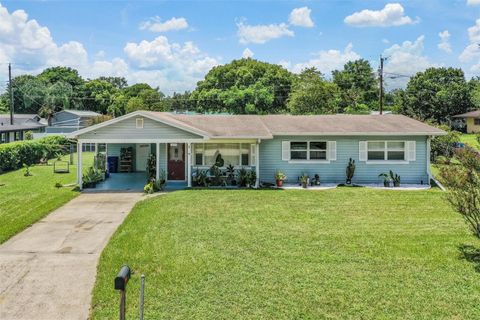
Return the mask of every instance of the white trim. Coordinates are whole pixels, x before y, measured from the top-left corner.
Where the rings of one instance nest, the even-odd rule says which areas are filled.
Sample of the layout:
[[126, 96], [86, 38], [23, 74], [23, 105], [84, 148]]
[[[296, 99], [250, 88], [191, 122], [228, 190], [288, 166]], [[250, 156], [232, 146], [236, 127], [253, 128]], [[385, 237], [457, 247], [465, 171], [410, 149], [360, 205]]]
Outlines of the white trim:
[[255, 188], [258, 188], [260, 185], [260, 170], [259, 165], [260, 167], [259, 154], [259, 150], [260, 150], [259, 146], [259, 142], [255, 144], [255, 163], [256, 177]]
[[205, 137], [210, 137], [209, 134], [201, 130], [200, 130], [176, 123], [164, 119], [160, 119], [152, 115], [147, 112], [141, 111], [137, 111], [109, 120], [96, 125], [91, 126], [74, 132], [69, 136], [77, 137], [86, 133], [91, 132], [116, 123], [135, 117], [142, 116], [155, 121], [186, 131], [195, 134]]
[[[289, 145], [290, 156], [289, 157], [289, 163], [296, 162], [312, 163], [319, 162], [317, 163], [322, 163], [327, 161], [330, 162], [329, 155], [330, 150], [329, 149], [329, 141], [318, 139], [320, 140], [311, 139], [313, 140], [292, 140], [288, 141]], [[291, 156], [292, 151], [302, 151], [307, 153], [307, 159], [292, 159]], [[313, 152], [318, 151], [324, 151], [325, 153], [325, 159], [310, 159], [310, 154], [313, 150]], [[326, 149], [311, 149], [309, 145], [313, 142], [324, 142], [326, 145]], [[307, 143], [307, 147], [306, 149], [296, 150], [292, 150], [291, 144], [294, 143], [298, 143]], [[283, 159], [283, 154], [282, 156], [282, 161]]]
[[446, 132], [436, 132], [438, 133], [432, 132], [304, 132], [300, 133], [286, 132], [275, 132], [272, 136], [293, 136], [291, 137], [300, 136], [439, 136], [446, 135]]
[[401, 160], [368, 160], [367, 159], [366, 164], [402, 164], [409, 164], [410, 162], [411, 161]]
[[194, 143], [202, 143], [205, 141], [202, 139], [101, 139], [103, 138], [96, 139], [92, 139], [88, 138], [90, 139], [78, 139], [85, 143], [123, 143], [127, 144], [129, 143], [133, 144], [138, 143]]
[[329, 164], [332, 162], [329, 160], [289, 160], [288, 163], [291, 164]]
[[430, 181], [432, 178], [433, 177], [430, 169], [430, 165], [431, 149], [431, 139], [430, 135], [427, 139], [426, 152], [427, 152], [426, 157], [426, 166], [428, 178], [428, 183], [430, 186]]
[[187, 187], [191, 187], [192, 185], [192, 179], [191, 174], [192, 176], [191, 169], [191, 163], [192, 151], [192, 147], [191, 143], [187, 143], [186, 163], [187, 169]]
[[[366, 162], [371, 164], [375, 163], [376, 164], [379, 162], [384, 163], [401, 164], [405, 163], [409, 163], [409, 159], [407, 153], [408, 152], [407, 147], [408, 141], [400, 140], [366, 140]], [[388, 151], [399, 152], [403, 151], [404, 155], [404, 160], [388, 160]], [[384, 159], [380, 159], [370, 160], [368, 159], [368, 155], [370, 151], [375, 152], [384, 152]], [[396, 148], [388, 149], [388, 142], [399, 142], [403, 143], [403, 148]], [[381, 148], [377, 148], [369, 149], [369, 143], [383, 143], [385, 147]]]
[[160, 178], [160, 143], [157, 143], [155, 144], [156, 148], [156, 180], [157, 182]]

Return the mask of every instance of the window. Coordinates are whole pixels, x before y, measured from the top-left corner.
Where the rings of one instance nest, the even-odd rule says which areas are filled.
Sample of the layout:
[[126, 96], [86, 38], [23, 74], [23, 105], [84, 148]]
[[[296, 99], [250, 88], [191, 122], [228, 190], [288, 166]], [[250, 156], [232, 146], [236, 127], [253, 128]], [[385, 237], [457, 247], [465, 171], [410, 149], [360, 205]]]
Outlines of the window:
[[204, 144], [194, 144], [193, 148], [194, 160], [195, 165], [200, 166], [212, 166], [215, 162], [218, 154], [221, 154], [225, 166], [231, 165], [236, 166], [243, 165], [241, 166], [246, 166], [250, 165], [249, 161], [250, 159], [250, 144], [228, 143], [206, 143]]
[[405, 141], [368, 141], [367, 147], [368, 157], [367, 159], [370, 161], [374, 161], [378, 160], [383, 161], [388, 160], [392, 161], [396, 161], [400, 160], [401, 161], [405, 160]]
[[246, 166], [250, 165], [250, 144], [246, 143], [196, 143], [193, 147], [194, 162], [196, 166], [210, 166], [214, 165], [218, 155], [221, 154], [224, 161], [224, 166], [232, 165], [233, 166]]
[[327, 160], [327, 141], [312, 141], [310, 142], [290, 142], [290, 160]]
[[475, 120], [474, 118], [474, 125], [480, 125], [480, 118], [476, 118]]
[[6, 143], [10, 141], [8, 141], [9, 137], [8, 135], [10, 134], [7, 132], [2, 132], [4, 133], [0, 133], [0, 143]]
[[23, 131], [15, 131], [14, 136], [14, 141], [19, 141], [23, 139]]
[[139, 129], [144, 127], [144, 119], [142, 118], [136, 118], [136, 128]]

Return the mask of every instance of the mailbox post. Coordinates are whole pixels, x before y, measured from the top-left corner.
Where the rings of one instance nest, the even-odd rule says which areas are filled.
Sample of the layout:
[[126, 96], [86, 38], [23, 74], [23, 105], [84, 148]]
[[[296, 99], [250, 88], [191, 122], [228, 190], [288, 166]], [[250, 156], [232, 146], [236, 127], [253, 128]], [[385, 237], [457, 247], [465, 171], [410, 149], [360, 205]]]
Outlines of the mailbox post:
[[119, 319], [121, 320], [125, 320], [126, 298], [126, 286], [130, 278], [131, 272], [129, 267], [125, 265], [124, 264], [120, 270], [117, 276], [114, 281], [114, 284], [115, 290], [119, 290], [120, 294], [120, 304]]

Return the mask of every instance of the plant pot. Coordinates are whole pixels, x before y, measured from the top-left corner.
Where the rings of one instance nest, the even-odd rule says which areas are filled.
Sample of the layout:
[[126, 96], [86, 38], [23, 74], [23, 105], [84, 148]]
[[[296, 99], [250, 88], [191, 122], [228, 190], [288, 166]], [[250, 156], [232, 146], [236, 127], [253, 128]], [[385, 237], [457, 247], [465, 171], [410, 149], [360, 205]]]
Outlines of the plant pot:
[[283, 186], [283, 182], [285, 181], [281, 180], [276, 180], [276, 183], [277, 187], [282, 187]]
[[308, 183], [302, 183], [302, 188], [307, 188], [308, 187]]
[[400, 182], [394, 182], [394, 187], [400, 187]]

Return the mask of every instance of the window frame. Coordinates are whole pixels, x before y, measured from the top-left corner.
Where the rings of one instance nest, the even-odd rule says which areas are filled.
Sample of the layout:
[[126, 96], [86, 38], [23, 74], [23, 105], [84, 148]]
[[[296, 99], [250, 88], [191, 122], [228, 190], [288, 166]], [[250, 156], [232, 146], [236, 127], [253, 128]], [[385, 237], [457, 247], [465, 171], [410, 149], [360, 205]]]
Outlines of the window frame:
[[[329, 144], [327, 140], [308, 140], [304, 141], [296, 140], [291, 140], [290, 142], [289, 140], [290, 148], [290, 158], [289, 163], [330, 163], [329, 156]], [[296, 152], [294, 151], [306, 151], [307, 155], [307, 159], [293, 159], [292, 156], [292, 152]], [[324, 151], [325, 153], [325, 159], [311, 159], [311, 154], [312, 150], [313, 152]], [[292, 147], [292, 143], [307, 143], [307, 147], [306, 149], [298, 150], [293, 150]], [[311, 149], [311, 143], [325, 143], [325, 149]]]
[[473, 120], [475, 126], [480, 126], [480, 118], [474, 118], [474, 122]]
[[[407, 141], [401, 140], [367, 140], [366, 143], [367, 144], [366, 153], [367, 158], [366, 163], [369, 164], [408, 164], [409, 162], [407, 159]], [[398, 152], [403, 150], [403, 159], [399, 160], [393, 160], [388, 159], [388, 152]], [[378, 151], [376, 152], [383, 151], [384, 155], [383, 159], [369, 159], [369, 151]], [[389, 141], [391, 143], [403, 143], [403, 149], [399, 148], [389, 148], [388, 145]], [[370, 143], [383, 143], [385, 147], [381, 148], [374, 148], [370, 149], [369, 146]]]
[[[210, 143], [193, 143], [193, 150], [192, 155], [193, 157], [192, 166], [200, 168], [209, 168], [212, 164], [206, 164], [205, 160], [206, 160], [205, 152], [206, 150], [206, 146], [210, 144], [232, 144], [227, 142], [214, 142]], [[234, 166], [235, 168], [239, 168], [254, 167], [255, 165], [254, 163], [250, 163], [252, 155], [251, 152], [251, 147], [252, 143], [232, 143], [238, 145], [238, 152], [239, 150], [238, 158], [239, 164]], [[245, 150], [248, 150], [248, 164], [242, 164], [242, 157], [245, 153], [241, 152], [245, 149], [241, 147], [244, 145], [249, 146]], [[202, 154], [202, 164], [196, 164], [196, 158], [197, 154]], [[201, 145], [201, 152], [197, 152], [197, 147]], [[226, 164], [220, 169], [225, 169], [228, 164], [224, 163]]]
[[136, 125], [136, 129], [143, 129], [144, 127], [144, 118], [136, 118], [135, 121]]

